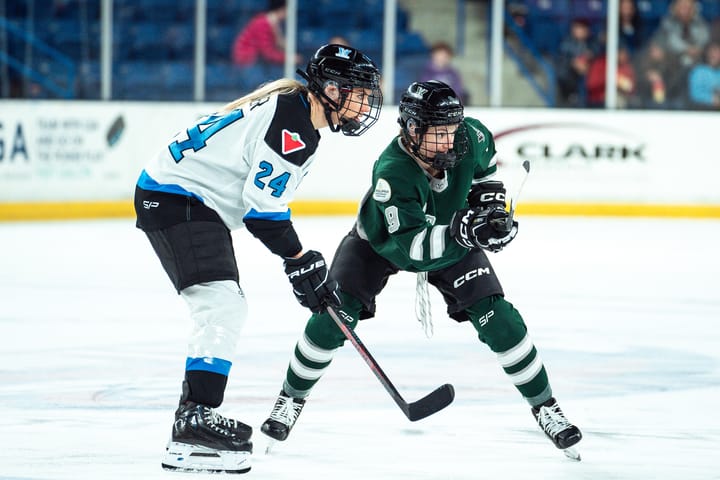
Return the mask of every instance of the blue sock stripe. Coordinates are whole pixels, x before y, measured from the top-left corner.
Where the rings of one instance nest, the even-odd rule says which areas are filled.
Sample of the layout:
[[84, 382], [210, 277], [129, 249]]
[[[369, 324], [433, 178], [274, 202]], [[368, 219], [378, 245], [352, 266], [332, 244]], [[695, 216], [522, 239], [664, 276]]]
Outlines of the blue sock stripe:
[[194, 358], [188, 357], [186, 360], [186, 371], [208, 371], [228, 376], [232, 363], [232, 362], [223, 359], [210, 357], [198, 357]]

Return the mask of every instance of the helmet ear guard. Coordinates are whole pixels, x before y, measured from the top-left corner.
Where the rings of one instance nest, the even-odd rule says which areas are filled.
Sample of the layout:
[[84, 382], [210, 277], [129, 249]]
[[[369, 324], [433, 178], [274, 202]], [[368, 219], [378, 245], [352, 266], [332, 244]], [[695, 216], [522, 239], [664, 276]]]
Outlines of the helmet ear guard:
[[[297, 73], [307, 81], [307, 86], [310, 91], [324, 100], [325, 114], [332, 132], [341, 131], [346, 135], [357, 136], [363, 133], [378, 120], [382, 104], [382, 95], [379, 84], [380, 78], [380, 73], [373, 61], [358, 50], [347, 46], [332, 44], [319, 48], [308, 63], [305, 71], [298, 69]], [[365, 96], [363, 103], [370, 107], [368, 112], [351, 110], [347, 101], [354, 89], [361, 89], [370, 90], [370, 94]], [[340, 118], [340, 125], [336, 126], [332, 118], [331, 112], [339, 113], [343, 108], [347, 108], [347, 112]], [[334, 85], [338, 89], [339, 95], [337, 99], [331, 98], [326, 92], [327, 87]], [[344, 116], [353, 113], [357, 114], [352, 119]]]

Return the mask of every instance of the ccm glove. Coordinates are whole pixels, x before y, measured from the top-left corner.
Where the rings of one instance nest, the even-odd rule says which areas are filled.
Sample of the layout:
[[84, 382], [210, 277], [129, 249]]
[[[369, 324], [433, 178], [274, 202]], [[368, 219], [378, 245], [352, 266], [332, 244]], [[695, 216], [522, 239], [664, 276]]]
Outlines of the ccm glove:
[[487, 208], [493, 206], [499, 206], [505, 209], [506, 201], [506, 190], [502, 182], [498, 181], [486, 181], [473, 185], [468, 195], [468, 203], [471, 208]]
[[324, 258], [320, 252], [310, 250], [298, 258], [285, 258], [284, 265], [286, 274], [293, 287], [293, 291], [299, 303], [316, 313], [322, 311], [324, 307], [329, 306], [339, 307], [341, 303], [338, 290], [338, 284], [329, 274]]
[[496, 205], [488, 208], [480, 209], [467, 208], [459, 210], [453, 215], [450, 225], [450, 235], [457, 243], [466, 248], [471, 249], [480, 248], [494, 252], [500, 251], [515, 238], [518, 230], [518, 221], [513, 221], [509, 227], [507, 221], [509, 214], [504, 208]]

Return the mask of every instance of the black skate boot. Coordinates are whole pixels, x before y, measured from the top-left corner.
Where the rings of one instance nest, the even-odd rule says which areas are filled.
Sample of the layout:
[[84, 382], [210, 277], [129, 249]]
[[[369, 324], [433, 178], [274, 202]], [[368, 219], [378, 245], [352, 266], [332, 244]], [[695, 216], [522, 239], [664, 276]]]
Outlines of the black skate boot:
[[163, 469], [174, 470], [221, 473], [247, 473], [250, 469], [250, 458], [253, 446], [251, 440], [252, 428], [238, 421], [221, 416], [213, 408], [190, 401], [182, 401], [175, 413], [175, 420], [171, 436], [162, 465]]
[[[538, 424], [543, 431], [558, 449], [566, 450], [579, 442], [582, 437], [580, 430], [566, 419], [555, 398], [551, 398], [541, 405], [532, 408], [532, 412]], [[577, 453], [571, 450], [565, 454], [572, 458]]]
[[275, 440], [284, 441], [288, 436], [302, 410], [305, 403], [305, 399], [295, 398], [290, 397], [283, 389], [277, 399], [269, 418], [262, 424], [261, 429], [262, 432]]

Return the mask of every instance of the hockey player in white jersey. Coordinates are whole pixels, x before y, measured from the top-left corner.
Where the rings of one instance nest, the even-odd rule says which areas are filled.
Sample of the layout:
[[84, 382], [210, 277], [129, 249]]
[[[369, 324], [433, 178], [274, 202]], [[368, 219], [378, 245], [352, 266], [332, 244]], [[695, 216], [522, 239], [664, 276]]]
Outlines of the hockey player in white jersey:
[[361, 135], [377, 121], [382, 103], [378, 69], [371, 59], [352, 47], [326, 44], [313, 55], [304, 71], [298, 71], [308, 84], [291, 79], [280, 79], [263, 86], [181, 131], [146, 165], [139, 178], [135, 194], [136, 225], [145, 232], [176, 290], [187, 303], [194, 326], [189, 342], [181, 397], [162, 467], [173, 470], [240, 473], [250, 471], [252, 427], [216, 413], [222, 403], [236, 343], [247, 315], [247, 303], [242, 291], [230, 231], [244, 227], [284, 261], [285, 270], [298, 301], [314, 312], [339, 303], [337, 283], [329, 274], [322, 253], [304, 249], [292, 225], [288, 204], [313, 163], [323, 127], [350, 136]]

